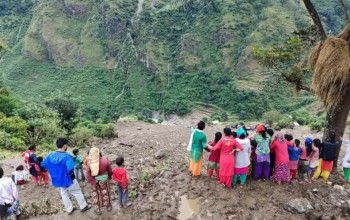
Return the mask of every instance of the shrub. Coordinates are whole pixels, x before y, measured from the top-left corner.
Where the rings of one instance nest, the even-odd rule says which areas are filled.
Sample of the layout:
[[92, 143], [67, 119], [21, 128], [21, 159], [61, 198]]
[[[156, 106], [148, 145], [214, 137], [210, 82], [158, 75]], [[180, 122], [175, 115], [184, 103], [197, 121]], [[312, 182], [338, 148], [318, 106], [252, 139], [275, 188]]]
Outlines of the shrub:
[[207, 117], [203, 117], [202, 120], [204, 122], [207, 124], [209, 122], [209, 118]]
[[273, 127], [277, 130], [280, 130], [284, 128], [292, 128], [290, 129], [294, 128], [294, 124], [293, 119], [288, 116], [283, 116], [283, 118], [282, 118], [278, 121], [277, 121], [275, 126]]
[[223, 121], [227, 121], [228, 119], [228, 114], [225, 112], [224, 111], [221, 115], [222, 122]]
[[90, 143], [93, 139], [94, 135], [94, 131], [93, 130], [86, 127], [78, 127], [74, 129], [73, 128], [73, 133], [70, 137], [70, 142], [72, 146], [83, 147], [90, 144]]
[[309, 124], [311, 120], [311, 116], [307, 110], [299, 110], [301, 111], [297, 111], [293, 113], [292, 114], [293, 119], [301, 125], [305, 125]]
[[109, 124], [105, 124], [101, 127], [100, 136], [98, 136], [104, 139], [109, 139], [115, 137], [115, 131], [114, 124], [110, 123]]
[[264, 123], [269, 125], [271, 126], [275, 124], [276, 122], [280, 121], [283, 117], [283, 115], [279, 112], [275, 110], [273, 110], [271, 111], [265, 112], [262, 117]]
[[314, 121], [309, 124], [311, 125], [309, 125], [311, 130], [321, 131], [323, 127], [323, 125], [322, 121]]
[[214, 111], [211, 115], [211, 117], [210, 117], [212, 121], [218, 120], [216, 121], [221, 121], [222, 119], [219, 113], [215, 112]]

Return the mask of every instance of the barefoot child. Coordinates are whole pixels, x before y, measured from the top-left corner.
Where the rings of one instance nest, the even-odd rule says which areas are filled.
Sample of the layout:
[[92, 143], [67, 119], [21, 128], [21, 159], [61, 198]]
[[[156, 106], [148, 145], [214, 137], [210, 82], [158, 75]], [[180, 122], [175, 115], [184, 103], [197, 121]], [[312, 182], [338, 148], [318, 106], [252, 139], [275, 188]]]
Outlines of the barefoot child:
[[118, 194], [118, 198], [120, 206], [125, 208], [126, 207], [130, 206], [130, 203], [128, 203], [128, 185], [127, 172], [125, 168], [124, 167], [124, 159], [122, 156], [118, 156], [120, 157], [117, 157], [116, 162], [117, 167], [113, 169], [113, 173], [112, 177], [113, 179], [117, 184]]
[[[215, 170], [215, 172], [218, 180], [219, 178], [219, 168], [220, 154], [220, 150], [216, 151], [211, 151], [208, 159], [207, 174], [207, 175], [210, 179], [212, 175], [214, 170]], [[221, 132], [217, 132], [215, 135], [215, 140], [212, 142], [208, 142], [209, 145], [213, 147], [217, 144], [222, 137], [222, 133]]]
[[[310, 183], [312, 182], [312, 178], [319, 164], [319, 150], [321, 146], [321, 142], [320, 139], [314, 139], [313, 141], [312, 150], [310, 154], [309, 155], [309, 159], [308, 176], [308, 182]], [[310, 150], [307, 149], [307, 151], [311, 151]]]

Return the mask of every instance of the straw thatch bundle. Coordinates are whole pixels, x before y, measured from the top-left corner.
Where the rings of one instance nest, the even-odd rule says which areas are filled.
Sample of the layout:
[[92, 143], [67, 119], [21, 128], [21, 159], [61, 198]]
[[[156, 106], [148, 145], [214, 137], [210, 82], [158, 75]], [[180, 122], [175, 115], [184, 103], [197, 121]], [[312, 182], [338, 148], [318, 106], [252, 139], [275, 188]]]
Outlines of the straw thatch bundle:
[[[309, 63], [313, 70], [312, 89], [320, 98], [323, 102], [326, 109], [330, 110], [338, 106], [342, 102], [348, 86], [350, 81], [350, 45], [348, 41], [342, 39], [338, 37], [328, 37], [323, 43], [316, 46], [311, 54], [309, 58]], [[342, 32], [343, 36], [347, 35]]]

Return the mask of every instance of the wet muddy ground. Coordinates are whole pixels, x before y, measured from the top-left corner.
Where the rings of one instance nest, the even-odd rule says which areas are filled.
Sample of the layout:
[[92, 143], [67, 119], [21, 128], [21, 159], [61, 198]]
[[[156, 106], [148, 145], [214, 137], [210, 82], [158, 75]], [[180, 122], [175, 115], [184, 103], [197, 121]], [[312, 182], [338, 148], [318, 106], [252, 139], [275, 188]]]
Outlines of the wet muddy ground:
[[[331, 181], [335, 184], [342, 185], [345, 189], [336, 189], [331, 185], [316, 182], [312, 184], [300, 185], [294, 183], [286, 185], [276, 185], [270, 182], [260, 182], [248, 180], [247, 185], [229, 189], [223, 188], [217, 181], [215, 175], [211, 180], [205, 176], [205, 162], [202, 171], [204, 175], [195, 178], [188, 175], [188, 153], [186, 149], [190, 133], [189, 125], [195, 125], [196, 118], [186, 124], [170, 125], [149, 124], [142, 122], [121, 122], [116, 125], [119, 137], [113, 140], [97, 142], [93, 145], [100, 147], [103, 155], [109, 158], [114, 168], [114, 160], [119, 154], [124, 156], [128, 173], [129, 183], [129, 195], [133, 205], [125, 209], [119, 208], [113, 191], [113, 209], [110, 213], [103, 209], [103, 215], [97, 217], [91, 209], [85, 213], [76, 212], [69, 216], [65, 213], [58, 189], [52, 188], [44, 188], [27, 184], [23, 188], [19, 187], [21, 203], [24, 210], [23, 214], [31, 219], [153, 219], [281, 219], [306, 219], [305, 214], [292, 213], [285, 210], [283, 206], [293, 198], [307, 198], [315, 208], [313, 212], [316, 216], [323, 216], [323, 219], [348, 219], [349, 207], [347, 201], [349, 197], [349, 186], [344, 183], [339, 175], [331, 175]], [[0, 162], [7, 175], [22, 162], [21, 158]], [[308, 128], [301, 127], [292, 131], [295, 137], [302, 140], [311, 133]], [[223, 126], [209, 126], [205, 129], [210, 141], [213, 137], [215, 132], [222, 130]], [[91, 202], [91, 186], [86, 182], [81, 182], [81, 187], [87, 199]], [[116, 185], [112, 183], [112, 189], [116, 192]], [[85, 156], [86, 150], [82, 149], [81, 153]], [[320, 133], [309, 135], [319, 137]], [[318, 193], [312, 193], [313, 189], [317, 189]]]

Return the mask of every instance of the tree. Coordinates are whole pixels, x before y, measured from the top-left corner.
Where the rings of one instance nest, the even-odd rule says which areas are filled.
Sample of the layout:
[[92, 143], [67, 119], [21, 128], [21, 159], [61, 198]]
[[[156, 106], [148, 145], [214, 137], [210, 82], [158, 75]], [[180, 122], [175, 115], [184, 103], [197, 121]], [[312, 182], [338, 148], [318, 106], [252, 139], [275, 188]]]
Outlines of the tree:
[[78, 102], [68, 98], [59, 97], [48, 101], [47, 100], [45, 104], [50, 108], [57, 111], [59, 115], [60, 119], [60, 127], [64, 129], [68, 132], [68, 136], [69, 135], [71, 134], [73, 129], [75, 128], [79, 121], [79, 106]]
[[[300, 70], [303, 63], [299, 64], [299, 68], [295, 65], [290, 65], [286, 68], [281, 68], [275, 63], [280, 61], [285, 64], [294, 59], [297, 54], [295, 52], [296, 49], [291, 49], [285, 53], [284, 49], [275, 49], [266, 51], [257, 49], [253, 52], [259, 58], [262, 64], [271, 68], [278, 72], [278, 70], [283, 79], [295, 85], [297, 89], [302, 89], [313, 93], [320, 98], [324, 105], [327, 113], [326, 123], [323, 136], [323, 140], [327, 139], [330, 130], [334, 130], [337, 133], [339, 142], [339, 137], [343, 136], [350, 109], [350, 25], [346, 7], [343, 0], [338, 0], [342, 8], [347, 25], [341, 33], [337, 37], [327, 36], [320, 18], [311, 0], [303, 0], [304, 3], [317, 29], [313, 34], [315, 40], [317, 34], [320, 40], [319, 44], [313, 48], [312, 52], [309, 57], [309, 64], [313, 72], [312, 79], [311, 88], [307, 86], [303, 86], [303, 74]], [[334, 162], [334, 167], [336, 170], [339, 153], [338, 150], [337, 156]], [[295, 67], [294, 72], [292, 67]], [[288, 70], [290, 74], [288, 76]]]

